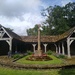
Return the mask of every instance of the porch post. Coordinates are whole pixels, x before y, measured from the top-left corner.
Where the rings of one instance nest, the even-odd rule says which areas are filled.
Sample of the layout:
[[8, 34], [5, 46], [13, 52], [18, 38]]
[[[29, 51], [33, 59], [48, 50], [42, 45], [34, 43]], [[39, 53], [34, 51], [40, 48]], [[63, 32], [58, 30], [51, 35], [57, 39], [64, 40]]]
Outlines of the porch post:
[[59, 55], [60, 53], [60, 44], [58, 44], [59, 50]]
[[58, 48], [56, 44], [54, 44], [56, 48], [56, 53], [58, 53]]
[[10, 39], [10, 49], [9, 47], [11, 53], [12, 51], [12, 39]]
[[11, 38], [8, 40], [5, 41], [9, 44], [9, 48], [8, 57], [11, 57], [12, 51], [12, 38]]
[[62, 54], [65, 55], [64, 48], [64, 43], [62, 41]]
[[44, 45], [45, 53], [47, 52], [47, 45], [49, 44], [42, 44]]
[[68, 54], [68, 58], [71, 58], [70, 49], [70, 40], [71, 39], [67, 38], [67, 48]]
[[34, 54], [35, 52], [35, 50], [36, 44], [32, 44], [33, 46]]

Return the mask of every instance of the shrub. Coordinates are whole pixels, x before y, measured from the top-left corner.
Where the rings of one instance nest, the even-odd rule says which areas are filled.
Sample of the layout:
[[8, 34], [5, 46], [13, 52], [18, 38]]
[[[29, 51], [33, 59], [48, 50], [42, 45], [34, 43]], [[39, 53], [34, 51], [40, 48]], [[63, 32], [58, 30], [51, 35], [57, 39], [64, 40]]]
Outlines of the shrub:
[[66, 58], [65, 55], [60, 54], [60, 55], [57, 56], [57, 58], [62, 58], [62, 59]]
[[47, 52], [48, 55], [52, 55], [52, 51], [50, 50], [48, 51]]
[[33, 54], [32, 53], [32, 52], [28, 50], [27, 53], [29, 55]]
[[15, 59], [22, 57], [21, 56], [20, 54], [16, 54], [11, 57]]

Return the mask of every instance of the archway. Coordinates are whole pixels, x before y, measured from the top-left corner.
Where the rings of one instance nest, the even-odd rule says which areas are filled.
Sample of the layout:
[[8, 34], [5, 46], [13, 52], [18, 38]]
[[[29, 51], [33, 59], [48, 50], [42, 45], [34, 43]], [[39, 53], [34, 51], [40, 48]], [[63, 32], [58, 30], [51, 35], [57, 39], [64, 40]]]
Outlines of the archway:
[[71, 43], [70, 48], [70, 50], [71, 56], [75, 55], [75, 40]]

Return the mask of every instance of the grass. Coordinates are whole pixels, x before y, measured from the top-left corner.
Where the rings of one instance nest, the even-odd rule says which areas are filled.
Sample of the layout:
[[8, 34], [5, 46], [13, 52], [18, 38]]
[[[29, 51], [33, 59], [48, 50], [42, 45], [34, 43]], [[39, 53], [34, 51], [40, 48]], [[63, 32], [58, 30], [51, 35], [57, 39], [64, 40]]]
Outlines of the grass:
[[59, 69], [58, 71], [58, 69], [50, 70], [19, 70], [13, 69], [2, 67], [0, 67], [0, 75], [75, 75], [75, 69], [67, 69], [63, 70]]
[[49, 57], [50, 57], [54, 60], [46, 61], [34, 61], [26, 60], [27, 57], [30, 57], [28, 56], [26, 56], [21, 59], [15, 62], [18, 62], [16, 63], [27, 64], [33, 64], [44, 65], [57, 64], [62, 64], [64, 62], [60, 59], [59, 59], [52, 55], [49, 55]]

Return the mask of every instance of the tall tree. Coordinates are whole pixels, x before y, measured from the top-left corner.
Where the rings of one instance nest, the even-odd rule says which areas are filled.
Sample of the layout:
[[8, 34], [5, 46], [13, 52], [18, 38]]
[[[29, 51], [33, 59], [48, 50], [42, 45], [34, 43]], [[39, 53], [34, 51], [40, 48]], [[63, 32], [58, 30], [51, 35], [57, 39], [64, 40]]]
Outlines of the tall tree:
[[75, 2], [71, 3], [68, 3], [66, 6], [65, 4], [64, 11], [66, 18], [67, 21], [69, 26], [72, 27], [74, 27], [75, 25]]
[[[61, 6], [57, 6], [55, 5], [54, 7], [50, 6], [46, 9], [43, 10], [42, 14], [45, 18], [46, 16], [46, 19], [43, 23], [43, 27], [42, 25], [43, 30], [41, 32], [42, 35], [56, 35], [64, 33], [66, 31], [71, 28], [75, 26], [75, 2], [71, 3], [69, 3], [62, 7]], [[34, 28], [32, 28], [28, 29], [27, 32], [28, 35], [37, 35], [37, 30], [38, 28], [36, 24]]]
[[75, 24], [75, 3], [69, 3], [63, 7], [59, 6], [57, 6], [51, 7], [51, 6], [44, 10], [43, 15], [44, 16], [46, 17], [46, 21], [43, 23], [48, 26], [49, 30], [48, 34], [49, 33], [51, 35], [61, 34], [68, 30], [70, 28], [74, 26]]

